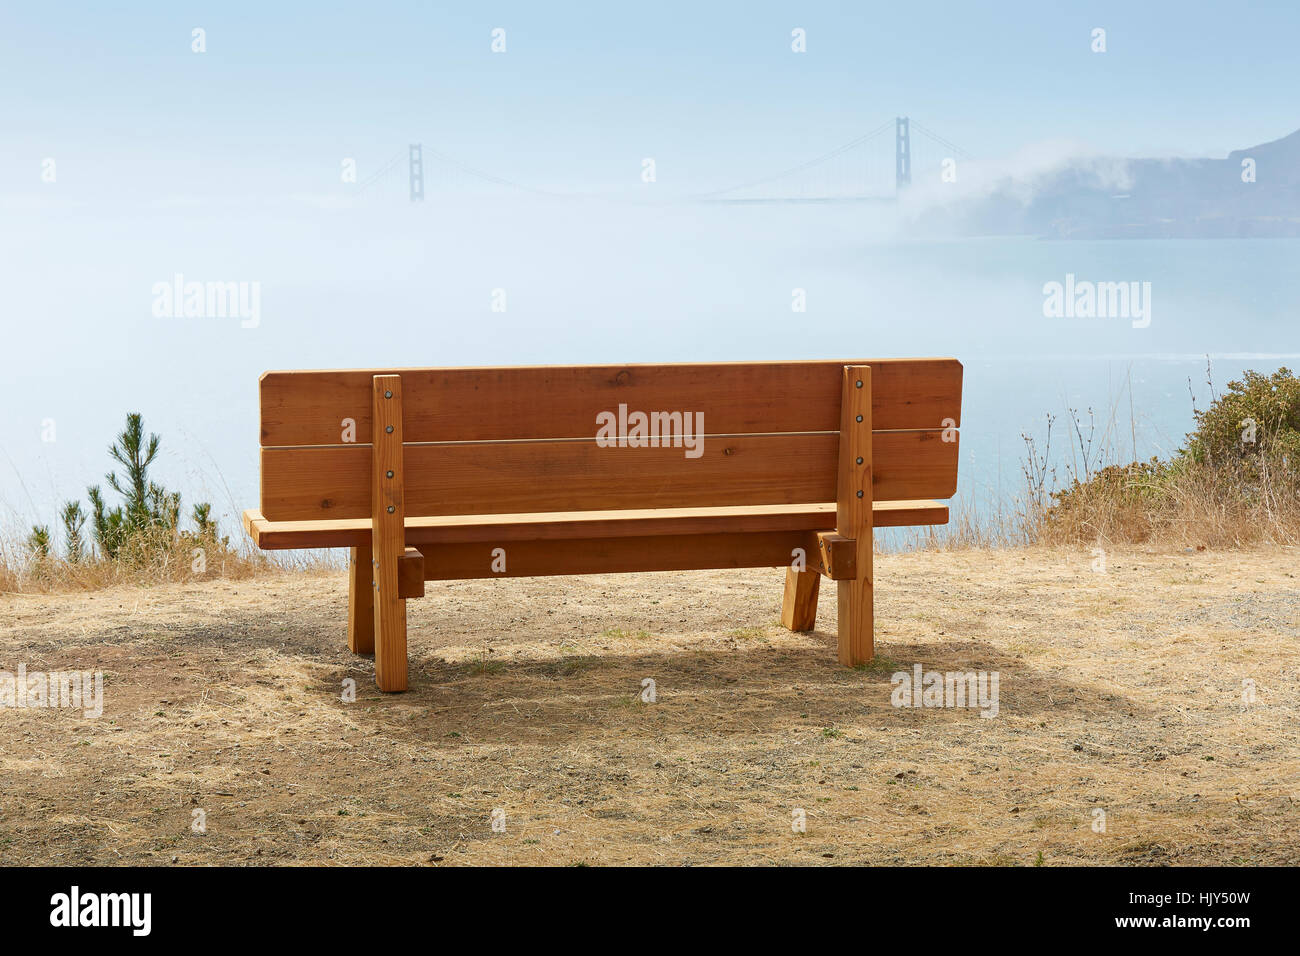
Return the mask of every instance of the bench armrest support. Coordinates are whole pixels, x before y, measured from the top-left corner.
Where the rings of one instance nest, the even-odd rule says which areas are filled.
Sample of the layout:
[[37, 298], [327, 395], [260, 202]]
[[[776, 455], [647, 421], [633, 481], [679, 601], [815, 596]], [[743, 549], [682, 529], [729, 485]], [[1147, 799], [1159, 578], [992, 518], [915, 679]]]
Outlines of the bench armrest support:
[[872, 590], [873, 524], [872, 413], [871, 366], [844, 366], [843, 371], [838, 463], [836, 531], [839, 536], [854, 540], [855, 578], [837, 581], [838, 611], [838, 655], [841, 665], [852, 666], [868, 662], [873, 657], [873, 595]]

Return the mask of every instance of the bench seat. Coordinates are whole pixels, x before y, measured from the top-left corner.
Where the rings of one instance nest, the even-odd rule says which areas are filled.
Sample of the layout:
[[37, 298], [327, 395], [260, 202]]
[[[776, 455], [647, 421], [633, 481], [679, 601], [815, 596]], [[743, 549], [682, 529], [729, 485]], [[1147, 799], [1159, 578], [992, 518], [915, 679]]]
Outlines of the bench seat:
[[[484, 542], [535, 541], [667, 535], [794, 531], [830, 531], [836, 526], [836, 503], [819, 504], [567, 512], [489, 515], [409, 516], [405, 520], [405, 542], [411, 546]], [[368, 547], [371, 543], [372, 525], [371, 518], [268, 521], [257, 509], [248, 509], [243, 516], [244, 526], [256, 546], [264, 550], [349, 547]], [[947, 524], [949, 515], [948, 502], [933, 500], [873, 501], [873, 527], [890, 527]]]

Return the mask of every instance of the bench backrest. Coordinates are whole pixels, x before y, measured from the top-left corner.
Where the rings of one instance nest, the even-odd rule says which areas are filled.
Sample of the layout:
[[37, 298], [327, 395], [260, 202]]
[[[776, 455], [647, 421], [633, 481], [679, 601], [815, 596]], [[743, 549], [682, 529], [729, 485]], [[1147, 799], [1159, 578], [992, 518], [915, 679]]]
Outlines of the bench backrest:
[[[952, 497], [956, 486], [962, 367], [954, 358], [754, 363], [300, 371], [267, 372], [260, 378], [262, 513], [270, 521], [365, 518], [371, 514], [371, 430], [374, 374], [401, 375], [405, 515], [418, 516], [819, 503], [835, 501], [843, 366], [872, 365], [873, 489], [875, 501]], [[627, 413], [703, 413], [703, 454], [691, 458], [681, 446], [605, 447], [596, 441], [599, 413], [618, 417], [621, 404]]]

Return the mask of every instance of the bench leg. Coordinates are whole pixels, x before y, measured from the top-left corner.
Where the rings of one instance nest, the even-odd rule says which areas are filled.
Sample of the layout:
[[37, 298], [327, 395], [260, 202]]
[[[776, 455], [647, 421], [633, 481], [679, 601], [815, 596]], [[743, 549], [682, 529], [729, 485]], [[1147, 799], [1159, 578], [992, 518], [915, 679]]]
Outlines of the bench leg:
[[408, 690], [408, 674], [406, 638], [406, 613], [405, 600], [397, 596], [397, 576], [395, 558], [389, 562], [392, 566], [392, 574], [384, 573], [383, 560], [375, 572], [383, 578], [376, 592], [374, 606], [374, 641], [376, 682], [380, 690], [387, 692], [398, 692]]
[[351, 548], [349, 560], [349, 590], [348, 647], [354, 654], [374, 654], [374, 568], [372, 562], [372, 548], [368, 545]]
[[815, 570], [799, 570], [788, 566], [782, 606], [781, 623], [789, 630], [801, 632], [815, 630], [815, 624], [821, 574]]
[[864, 571], [859, 558], [859, 579], [838, 581], [838, 658], [840, 663], [846, 666], [854, 666], [868, 662], [874, 657], [874, 623], [873, 590], [870, 561]]
[[837, 533], [855, 540], [855, 579], [838, 580], [838, 660], [844, 666], [855, 666], [870, 661], [874, 654], [873, 565], [873, 500], [871, 366], [845, 366], [843, 375], [837, 495]]
[[372, 561], [374, 569], [374, 636], [376, 681], [381, 691], [391, 692], [406, 691], [408, 684], [406, 609], [399, 587], [399, 564], [405, 554], [403, 445], [401, 377], [397, 375], [377, 375], [373, 377], [374, 403], [372, 450]]

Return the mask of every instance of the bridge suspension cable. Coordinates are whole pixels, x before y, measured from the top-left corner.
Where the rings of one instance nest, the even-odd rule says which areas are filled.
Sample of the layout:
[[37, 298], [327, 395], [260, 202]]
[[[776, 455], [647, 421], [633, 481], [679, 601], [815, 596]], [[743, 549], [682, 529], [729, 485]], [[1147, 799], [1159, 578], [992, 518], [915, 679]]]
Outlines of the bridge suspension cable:
[[894, 126], [894, 121], [890, 121], [850, 142], [813, 159], [772, 175], [757, 180], [691, 196], [690, 199], [699, 200], [713, 198], [732, 192], [764, 185], [804, 171], [825, 162], [861, 145], [882, 134]]
[[476, 169], [458, 161], [451, 157], [432, 149], [426, 149], [427, 154], [437, 160], [455, 168], [466, 174], [495, 185], [503, 186], [545, 196], [561, 198], [574, 198], [574, 194], [560, 193], [526, 185]]
[[357, 192], [362, 192], [393, 171], [403, 156], [403, 151], [399, 151], [383, 164], [379, 170], [358, 184]]
[[954, 144], [935, 133], [931, 131], [915, 120], [911, 120], [910, 125], [936, 143], [952, 151], [964, 159], [971, 159], [970, 154]]

